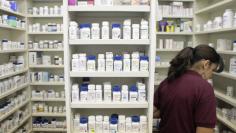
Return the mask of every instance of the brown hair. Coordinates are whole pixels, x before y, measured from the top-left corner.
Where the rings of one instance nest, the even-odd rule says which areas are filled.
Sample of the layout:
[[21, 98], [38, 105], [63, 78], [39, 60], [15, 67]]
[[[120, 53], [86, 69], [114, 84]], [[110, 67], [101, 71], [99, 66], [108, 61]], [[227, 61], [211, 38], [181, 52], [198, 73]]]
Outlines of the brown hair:
[[177, 78], [182, 75], [185, 71], [192, 67], [192, 65], [199, 61], [203, 59], [208, 60], [212, 63], [219, 65], [216, 72], [222, 72], [224, 69], [224, 64], [222, 59], [220, 55], [217, 53], [215, 49], [207, 45], [199, 45], [195, 48], [187, 47], [180, 51], [177, 55], [170, 63], [170, 68], [169, 68], [167, 80], [170, 81], [171, 81]]

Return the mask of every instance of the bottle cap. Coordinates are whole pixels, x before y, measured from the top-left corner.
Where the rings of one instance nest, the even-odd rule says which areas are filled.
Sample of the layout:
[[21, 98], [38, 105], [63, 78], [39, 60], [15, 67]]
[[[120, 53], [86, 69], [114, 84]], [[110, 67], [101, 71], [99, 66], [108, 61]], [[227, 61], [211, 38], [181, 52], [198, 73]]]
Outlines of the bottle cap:
[[130, 91], [135, 92], [139, 91], [138, 90], [138, 88], [134, 85], [133, 84], [130, 88]]
[[120, 91], [120, 86], [116, 85], [114, 86], [113, 87], [113, 91], [118, 92]]
[[88, 118], [86, 117], [81, 117], [80, 120], [81, 125], [82, 124], [86, 124], [88, 122]]
[[132, 116], [132, 122], [140, 122], [140, 120], [139, 116]]
[[140, 60], [147, 60], [148, 62], [149, 58], [148, 56], [147, 56], [140, 56]]
[[96, 56], [92, 55], [91, 55], [86, 58], [89, 60], [96, 60]]
[[122, 26], [119, 24], [112, 24], [112, 28], [120, 28]]
[[122, 60], [123, 59], [122, 56], [118, 55], [117, 54], [114, 58], [114, 60]]

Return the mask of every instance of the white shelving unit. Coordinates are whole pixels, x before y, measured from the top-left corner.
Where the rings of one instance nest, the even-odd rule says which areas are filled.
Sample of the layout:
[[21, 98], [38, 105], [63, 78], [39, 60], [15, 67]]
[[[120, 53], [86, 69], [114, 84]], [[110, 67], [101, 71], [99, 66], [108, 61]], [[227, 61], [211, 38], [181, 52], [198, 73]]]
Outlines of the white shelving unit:
[[174, 36], [178, 35], [179, 36], [184, 36], [182, 35], [186, 36], [190, 36], [194, 35], [194, 33], [188, 32], [158, 32], [155, 34], [160, 35], [167, 35]]
[[[158, 32], [157, 30], [156, 34], [157, 38], [158, 38], [156, 42], [157, 47], [156, 51], [156, 55], [160, 57], [160, 62], [170, 62], [173, 57], [179, 52], [183, 49], [180, 49], [159, 49], [159, 40], [162, 39], [165, 44], [165, 39], [171, 39], [174, 41], [183, 41], [184, 43], [184, 47], [186, 47], [188, 46], [187, 42], [192, 42], [194, 37], [194, 32]], [[155, 84], [155, 90], [157, 90], [160, 83], [165, 79], [163, 78], [159, 78], [162, 77], [166, 77], [168, 73], [168, 70], [170, 66], [169, 64], [165, 65], [161, 65], [157, 64], [159, 65], [155, 65], [155, 71], [156, 75], [155, 80], [154, 86]], [[184, 7], [190, 8], [192, 7], [193, 9], [195, 0], [158, 0], [160, 6], [161, 5], [170, 5], [172, 1], [173, 2], [183, 2]], [[184, 16], [162, 16], [162, 20], [180, 20], [185, 19], [194, 21], [194, 16], [182, 17]], [[161, 76], [159, 77], [157, 76]]]
[[[41, 49], [37, 48], [39, 49], [28, 49], [28, 52], [33, 52], [40, 53], [43, 55], [47, 55], [51, 56], [52, 65], [37, 65], [29, 64], [29, 71], [32, 72], [48, 72], [50, 76], [51, 75], [63, 75], [65, 78], [64, 73], [64, 65], [54, 65], [53, 62], [53, 58], [56, 56], [62, 57], [64, 61], [64, 50], [63, 48], [59, 49], [54, 48], [50, 49], [50, 48]], [[64, 32], [31, 32], [27, 31], [27, 41], [37, 42], [47, 40], [52, 41], [56, 40], [61, 41], [64, 45], [64, 40], [63, 36]], [[37, 23], [44, 24], [50, 23], [63, 24], [65, 10], [63, 8], [62, 15], [34, 15], [27, 13], [28, 25]], [[51, 82], [47, 81], [41, 82], [36, 82], [38, 81], [32, 82], [30, 81], [29, 86], [30, 84], [31, 91], [36, 90], [40, 91], [45, 90], [46, 92], [49, 90], [53, 90], [61, 95], [61, 91], [65, 91], [65, 82]], [[57, 5], [59, 7], [64, 4], [63, 0], [29, 0], [27, 4], [27, 8], [40, 7], [48, 6], [48, 8], [53, 7]], [[65, 106], [65, 102], [66, 102], [65, 98], [39, 98], [31, 97], [31, 109], [35, 103], [44, 103], [49, 106]], [[31, 123], [32, 125], [33, 121], [39, 117], [41, 117], [49, 120], [54, 118], [58, 120], [66, 120], [66, 113], [32, 113], [32, 118]], [[66, 129], [56, 128], [32, 128], [32, 132], [66, 132]], [[65, 31], [66, 30], [63, 26], [63, 30]]]
[[125, 5], [120, 6], [116, 5], [117, 6], [105, 6], [107, 7], [101, 6], [94, 6], [90, 7], [84, 6], [69, 6], [68, 9], [69, 12], [137, 12], [135, 13], [140, 12], [150, 12], [151, 10], [150, 6], [141, 5], [135, 6], [134, 5], [130, 6], [123, 6]]
[[219, 91], [218, 90], [217, 88], [215, 91], [214, 91], [217, 98], [224, 101], [229, 104], [235, 107], [236, 107], [236, 99], [228, 96], [223, 93]]
[[[3, 81], [14, 77], [15, 76], [27, 75], [28, 71], [27, 49], [26, 34], [26, 29], [24, 28], [15, 27], [0, 23], [0, 41], [1, 43], [3, 39], [7, 39], [9, 41], [19, 42], [24, 43], [24, 49], [16, 49], [2, 50], [2, 46], [0, 49], [0, 54], [1, 58], [0, 59], [1, 65], [9, 62], [9, 57], [13, 55], [18, 56], [23, 56], [24, 60], [25, 68], [14, 72], [5, 74], [0, 76], [0, 82], [4, 82]], [[2, 5], [0, 7], [0, 16], [6, 15], [13, 16], [17, 17], [17, 18], [26, 22], [27, 24], [27, 21], [25, 13], [26, 9], [25, 6], [27, 1], [25, 0], [16, 0], [17, 6], [17, 12], [9, 9]], [[0, 100], [1, 104], [3, 104], [8, 100], [18, 95], [22, 92], [25, 91], [30, 94], [29, 89], [29, 84], [27, 81], [26, 83], [19, 85], [18, 85], [13, 88], [6, 90], [8, 91], [2, 92], [0, 94]], [[18, 111], [24, 109], [28, 109], [30, 108], [29, 103], [30, 99], [29, 99], [24, 102], [20, 104], [17, 105], [13, 108], [3, 115], [0, 116], [0, 123], [2, 124], [8, 120], [10, 118]], [[28, 114], [22, 121], [7, 131], [9, 133], [13, 133], [23, 126], [23, 124], [29, 123], [31, 115], [32, 114]]]
[[[227, 86], [231, 86], [234, 87], [234, 91], [236, 86], [235, 81], [236, 79], [236, 75], [230, 74], [229, 71], [229, 59], [233, 56], [234, 56], [236, 52], [230, 51], [218, 51], [224, 59], [225, 63], [225, 71], [221, 73], [215, 73], [213, 77], [213, 85], [215, 89], [215, 94], [218, 101], [219, 99], [218, 106], [220, 108], [225, 108], [225, 107], [230, 109], [236, 107], [235, 99], [228, 96], [226, 96], [226, 90]], [[212, 20], [217, 16], [223, 16], [225, 9], [235, 9], [236, 4], [234, 0], [221, 0], [201, 1], [196, 0], [195, 3], [195, 10], [194, 23], [195, 25], [199, 24], [201, 25], [206, 24], [208, 20]], [[224, 39], [228, 38], [227, 39], [233, 40], [236, 38], [232, 36], [229, 36], [235, 34], [236, 30], [236, 28], [232, 27], [232, 28], [221, 29], [215, 30], [196, 32], [195, 31], [194, 41], [194, 45], [203, 44], [208, 44], [210, 43], [217, 44], [217, 39], [221, 38]], [[219, 123], [224, 125], [235, 132], [236, 130], [235, 126], [228, 120], [224, 118], [218, 112], [217, 117]]]
[[235, 132], [236, 132], [236, 128], [235, 124], [234, 124], [229, 120], [221, 116], [220, 113], [217, 113], [217, 119], [231, 129]]
[[63, 128], [33, 128], [32, 131], [35, 132], [66, 132], [67, 130]]
[[201, 9], [195, 12], [196, 15], [207, 13], [217, 10], [223, 6], [226, 6], [231, 4], [235, 1], [233, 0], [222, 0], [216, 3], [212, 4], [211, 5]]
[[141, 40], [143, 39], [137, 40], [127, 40], [123, 39], [121, 40], [117, 40], [115, 41], [111, 39], [107, 40], [100, 40], [102, 39], [96, 40], [82, 40], [78, 39], [76, 40], [69, 40], [69, 45], [150, 45], [150, 40]]
[[[149, 20], [150, 38], [149, 40], [111, 40], [113, 39], [105, 40], [82, 40], [78, 39], [74, 40], [68, 40], [65, 44], [65, 59], [66, 89], [66, 98], [67, 122], [68, 126], [67, 131], [69, 133], [73, 132], [73, 126], [72, 121], [75, 113], [86, 112], [84, 115], [91, 115], [91, 111], [95, 113], [92, 115], [97, 115], [95, 110], [99, 110], [103, 109], [104, 114], [109, 115], [114, 112], [110, 110], [115, 109], [122, 114], [129, 116], [130, 115], [135, 115], [121, 109], [124, 109], [134, 111], [139, 114], [147, 115], [148, 119], [148, 133], [152, 133], [153, 98], [154, 88], [154, 79], [155, 59], [156, 45], [155, 47], [156, 37], [155, 28], [152, 28], [156, 26], [155, 17], [155, 0], [151, 0], [151, 6], [116, 6], [118, 5], [102, 7], [94, 6], [67, 6], [68, 13], [64, 20], [65, 28], [68, 32], [68, 25], [70, 20], [81, 22], [97, 22], [106, 21], [123, 23], [123, 21], [126, 17], [133, 19], [141, 18], [145, 18]], [[106, 81], [119, 79], [118, 83], [123, 81], [130, 85], [130, 81], [126, 81], [126, 79], [141, 79], [145, 81], [147, 88], [147, 102], [143, 103], [103, 103], [105, 102], [97, 103], [71, 103], [71, 86], [74, 81], [79, 80], [84, 77], [89, 77], [92, 79], [105, 80], [98, 83], [101, 84]], [[83, 52], [92, 52], [91, 54], [97, 55], [97, 53], [104, 52], [104, 50], [114, 52], [119, 51], [119, 52], [126, 49], [127, 46], [131, 52], [136, 51], [140, 51], [136, 49], [139, 47], [148, 54], [150, 61], [150, 67], [149, 72], [75, 72], [71, 71], [71, 58], [72, 54], [78, 52], [75, 50], [84, 49]], [[66, 32], [64, 35], [65, 40], [69, 38], [68, 33]], [[63, 1], [67, 4], [67, 0]], [[137, 21], [134, 23], [138, 23], [141, 21]], [[89, 46], [90, 50], [86, 50]]]
[[84, 109], [82, 108], [91, 109], [120, 109], [129, 108], [127, 109], [135, 108], [139, 109], [141, 108], [148, 109], [148, 102], [139, 103], [141, 102], [134, 103], [120, 102], [99, 102], [101, 103], [96, 102], [92, 103], [85, 102], [81, 102], [79, 103], [71, 103], [71, 108], [78, 109]]

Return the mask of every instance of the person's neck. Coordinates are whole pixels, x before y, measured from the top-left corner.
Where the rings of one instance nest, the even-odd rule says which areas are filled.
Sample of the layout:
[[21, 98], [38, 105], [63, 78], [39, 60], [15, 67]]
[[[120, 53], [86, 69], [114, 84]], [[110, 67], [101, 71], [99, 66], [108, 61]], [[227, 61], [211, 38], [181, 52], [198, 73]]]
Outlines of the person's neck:
[[202, 76], [202, 72], [198, 69], [194, 68], [190, 68], [189, 70], [196, 72]]

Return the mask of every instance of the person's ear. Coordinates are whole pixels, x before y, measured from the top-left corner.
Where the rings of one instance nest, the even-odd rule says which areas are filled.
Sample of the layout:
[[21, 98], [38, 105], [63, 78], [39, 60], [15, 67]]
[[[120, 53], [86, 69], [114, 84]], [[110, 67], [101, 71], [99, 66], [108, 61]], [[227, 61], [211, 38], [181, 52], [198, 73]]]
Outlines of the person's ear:
[[211, 65], [209, 64], [211, 64], [209, 60], [204, 60], [203, 63], [204, 70], [210, 68]]

